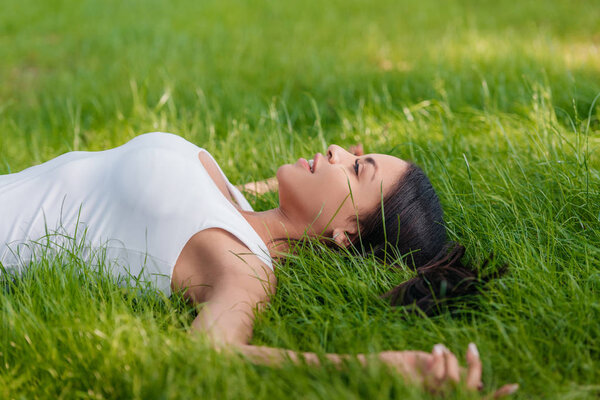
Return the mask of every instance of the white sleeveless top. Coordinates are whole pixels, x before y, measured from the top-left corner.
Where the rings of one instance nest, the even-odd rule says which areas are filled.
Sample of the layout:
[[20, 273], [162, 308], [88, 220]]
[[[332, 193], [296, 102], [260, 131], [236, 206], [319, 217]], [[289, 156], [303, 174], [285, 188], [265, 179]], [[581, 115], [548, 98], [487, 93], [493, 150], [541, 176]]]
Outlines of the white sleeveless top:
[[[146, 281], [169, 296], [172, 272], [177, 259], [187, 241], [197, 232], [210, 228], [221, 228], [235, 236], [272, 269], [272, 262], [266, 245], [236, 208], [220, 191], [198, 158], [198, 153], [205, 150], [176, 135], [157, 132], [142, 135], [117, 148], [98, 152], [70, 152], [40, 165], [10, 175], [0, 175], [0, 262], [5, 268], [20, 270], [39, 257], [40, 250], [30, 243], [36, 241], [55, 251], [74, 237], [76, 242], [85, 244], [82, 257], [90, 260], [95, 249], [100, 248], [109, 272], [132, 282], [137, 280]], [[253, 210], [246, 199], [228, 180], [219, 167], [234, 199], [243, 210]]]

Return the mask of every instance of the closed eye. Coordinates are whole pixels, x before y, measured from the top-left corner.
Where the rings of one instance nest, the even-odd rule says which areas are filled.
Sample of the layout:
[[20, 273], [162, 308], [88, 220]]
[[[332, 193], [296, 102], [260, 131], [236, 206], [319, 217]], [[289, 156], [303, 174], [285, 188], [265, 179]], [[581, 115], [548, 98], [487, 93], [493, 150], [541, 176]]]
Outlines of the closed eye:
[[355, 160], [354, 169], [356, 174], [358, 177], [359, 168], [358, 159]]

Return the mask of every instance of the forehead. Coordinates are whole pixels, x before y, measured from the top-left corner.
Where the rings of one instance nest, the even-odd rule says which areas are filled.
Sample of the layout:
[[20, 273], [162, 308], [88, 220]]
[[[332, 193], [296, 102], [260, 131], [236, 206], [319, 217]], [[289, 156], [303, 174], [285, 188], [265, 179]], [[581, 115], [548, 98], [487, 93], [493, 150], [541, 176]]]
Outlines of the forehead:
[[364, 157], [370, 157], [377, 163], [377, 170], [375, 176], [379, 185], [383, 181], [384, 188], [392, 185], [400, 179], [409, 167], [409, 163], [406, 161], [390, 155], [382, 154], [369, 154]]

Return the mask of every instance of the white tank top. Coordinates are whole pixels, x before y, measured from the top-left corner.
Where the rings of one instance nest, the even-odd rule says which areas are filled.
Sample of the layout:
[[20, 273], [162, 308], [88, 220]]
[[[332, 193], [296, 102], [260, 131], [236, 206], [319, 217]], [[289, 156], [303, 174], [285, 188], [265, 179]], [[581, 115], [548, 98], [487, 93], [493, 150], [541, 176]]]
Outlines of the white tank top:
[[[172, 272], [177, 259], [187, 241], [197, 232], [210, 228], [221, 228], [235, 236], [272, 269], [272, 262], [266, 245], [236, 208], [220, 191], [198, 158], [199, 151], [206, 151], [176, 135], [157, 132], [142, 135], [117, 148], [98, 152], [70, 152], [40, 165], [10, 175], [0, 175], [0, 262], [5, 268], [20, 270], [39, 257], [41, 246], [54, 251], [70, 242], [84, 244], [83, 258], [89, 260], [99, 255], [93, 250], [98, 248], [110, 273], [133, 283], [137, 280], [148, 282], [169, 296]], [[243, 210], [253, 210], [246, 199], [228, 180], [219, 167], [231, 195]]]

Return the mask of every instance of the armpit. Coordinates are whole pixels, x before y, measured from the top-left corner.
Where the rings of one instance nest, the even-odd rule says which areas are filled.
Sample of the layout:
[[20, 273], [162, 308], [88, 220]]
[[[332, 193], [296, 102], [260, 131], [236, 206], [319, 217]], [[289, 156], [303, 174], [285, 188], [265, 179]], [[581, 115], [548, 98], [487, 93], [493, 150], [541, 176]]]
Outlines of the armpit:
[[218, 167], [208, 154], [202, 151], [198, 153], [198, 157], [204, 167], [206, 171], [217, 186], [220, 191], [238, 210], [240, 206], [232, 196], [229, 190], [226, 182]]

